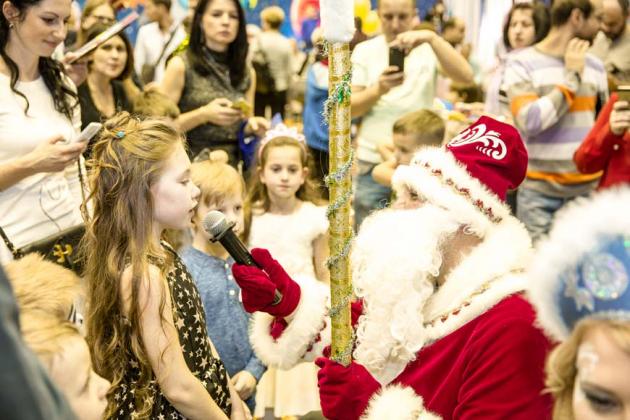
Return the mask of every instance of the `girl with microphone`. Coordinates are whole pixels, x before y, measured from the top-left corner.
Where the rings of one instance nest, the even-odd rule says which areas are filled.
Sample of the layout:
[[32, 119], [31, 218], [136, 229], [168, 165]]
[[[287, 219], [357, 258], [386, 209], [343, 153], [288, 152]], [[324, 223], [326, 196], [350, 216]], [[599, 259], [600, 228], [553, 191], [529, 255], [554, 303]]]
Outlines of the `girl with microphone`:
[[245, 419], [243, 404], [230, 382], [227, 372], [206, 332], [205, 313], [196, 287], [178, 255], [161, 237], [165, 229], [185, 229], [190, 227], [199, 196], [199, 189], [191, 182], [189, 158], [186, 153], [184, 136], [168, 122], [157, 119], [137, 120], [124, 112], [107, 121], [100, 138], [94, 145], [90, 176], [92, 218], [87, 225], [85, 243], [87, 258], [85, 275], [88, 282], [87, 338], [91, 348], [95, 370], [111, 382], [106, 418], [134, 418]]

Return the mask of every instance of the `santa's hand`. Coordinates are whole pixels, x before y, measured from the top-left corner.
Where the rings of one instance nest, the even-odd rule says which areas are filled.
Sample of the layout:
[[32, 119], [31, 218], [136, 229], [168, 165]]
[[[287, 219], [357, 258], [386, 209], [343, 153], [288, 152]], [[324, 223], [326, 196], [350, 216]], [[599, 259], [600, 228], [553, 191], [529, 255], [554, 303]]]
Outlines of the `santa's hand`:
[[318, 383], [322, 413], [327, 419], [338, 420], [361, 417], [368, 405], [370, 398], [380, 389], [380, 385], [362, 365], [353, 362], [346, 367], [326, 357], [320, 357], [315, 362], [320, 369], [318, 373]]
[[[234, 264], [232, 270], [235, 279], [242, 290], [244, 308], [249, 312], [262, 311], [278, 317], [287, 317], [294, 311], [299, 303], [301, 291], [299, 285], [293, 281], [278, 262], [264, 249], [255, 248], [251, 252], [255, 261], [263, 270], [256, 267]], [[276, 290], [281, 293], [276, 294]], [[277, 300], [281, 295], [281, 300]]]

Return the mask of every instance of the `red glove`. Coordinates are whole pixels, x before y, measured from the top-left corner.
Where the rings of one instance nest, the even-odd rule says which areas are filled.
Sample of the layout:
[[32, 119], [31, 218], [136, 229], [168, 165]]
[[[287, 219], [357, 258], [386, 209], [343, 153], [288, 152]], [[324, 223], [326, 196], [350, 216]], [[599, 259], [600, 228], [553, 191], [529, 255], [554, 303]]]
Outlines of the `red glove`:
[[325, 357], [319, 357], [315, 362], [320, 369], [318, 373], [318, 383], [322, 413], [329, 420], [346, 420], [359, 419], [365, 411], [372, 396], [380, 389], [380, 385], [362, 365], [354, 362], [346, 367]]
[[[282, 267], [270, 254], [266, 249], [255, 248], [251, 252], [256, 263], [261, 266], [263, 270], [255, 267], [233, 263], [232, 272], [242, 291], [244, 308], [249, 312], [262, 311], [278, 317], [285, 317], [291, 314], [299, 303], [301, 292], [299, 285], [293, 280], [289, 276]], [[276, 288], [282, 295], [282, 300], [273, 306]]]

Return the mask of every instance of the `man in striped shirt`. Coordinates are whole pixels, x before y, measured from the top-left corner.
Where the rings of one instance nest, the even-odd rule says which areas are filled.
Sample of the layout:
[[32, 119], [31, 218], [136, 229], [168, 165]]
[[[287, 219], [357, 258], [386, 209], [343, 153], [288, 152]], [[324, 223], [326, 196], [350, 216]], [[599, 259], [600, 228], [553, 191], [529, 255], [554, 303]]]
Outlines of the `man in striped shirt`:
[[568, 201], [578, 196], [588, 194], [596, 185], [600, 174], [580, 174], [573, 161], [574, 153], [593, 125], [598, 108], [607, 100], [608, 92], [605, 70], [601, 61], [586, 52], [599, 29], [602, 11], [601, 0], [555, 0], [551, 10], [552, 28], [547, 36], [539, 43], [514, 54], [507, 64], [504, 80], [512, 114], [526, 144], [529, 156], [527, 178], [519, 190], [517, 202], [517, 216], [527, 227], [535, 241], [548, 232], [555, 212]]

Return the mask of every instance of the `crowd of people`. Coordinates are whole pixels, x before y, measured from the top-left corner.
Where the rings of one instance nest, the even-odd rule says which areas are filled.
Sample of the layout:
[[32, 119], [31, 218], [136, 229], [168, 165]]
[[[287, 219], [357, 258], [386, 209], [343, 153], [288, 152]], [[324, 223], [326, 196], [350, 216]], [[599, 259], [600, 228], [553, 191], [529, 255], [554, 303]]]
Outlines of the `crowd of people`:
[[[422, 20], [413, 0], [378, 0], [379, 33], [366, 35], [357, 17], [352, 49], [353, 224], [357, 233], [350, 255], [353, 283], [351, 310], [355, 341], [350, 365], [339, 364], [331, 350], [328, 200], [328, 127], [323, 117], [329, 92], [329, 63], [315, 11], [311, 8], [299, 42], [282, 34], [287, 15], [278, 5], [262, 9], [260, 27], [248, 22], [239, 0], [189, 0], [188, 16], [176, 17], [171, 0], [147, 0], [136, 38], [119, 31], [82, 57], [76, 52], [116, 23], [120, 2], [87, 0], [80, 10], [71, 0], [3, 0], [0, 18], [0, 286], [1, 405], [4, 418], [37, 419], [166, 418], [215, 419], [453, 419], [482, 418], [565, 419], [630, 418], [630, 397], [624, 380], [630, 375], [630, 42], [628, 0], [564, 0], [515, 2], [506, 14], [494, 63], [478, 63], [462, 16], [451, 16], [440, 0]], [[238, 265], [207, 228], [205, 217], [213, 209], [223, 213], [232, 230], [250, 249], [257, 266]], [[81, 131], [100, 123], [97, 135], [81, 140]]]

